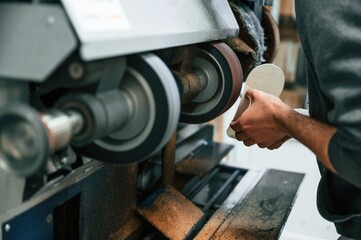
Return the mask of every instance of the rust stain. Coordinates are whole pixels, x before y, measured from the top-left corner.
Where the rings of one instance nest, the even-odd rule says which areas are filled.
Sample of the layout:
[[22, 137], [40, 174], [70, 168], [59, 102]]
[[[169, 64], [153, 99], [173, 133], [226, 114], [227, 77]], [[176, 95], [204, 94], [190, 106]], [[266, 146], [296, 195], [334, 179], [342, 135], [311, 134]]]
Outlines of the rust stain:
[[210, 239], [218, 239], [261, 240], [271, 240], [278, 239], [279, 235], [291, 208], [300, 184], [303, 178], [303, 174], [292, 173], [275, 170], [268, 170], [259, 182], [253, 189], [245, 200], [245, 201], [237, 204], [221, 226]]
[[144, 227], [144, 220], [143, 220], [136, 215], [130, 220], [121, 228], [116, 232], [112, 234], [109, 236], [109, 240], [125, 240], [131, 238], [136, 232], [140, 230], [141, 231]]
[[225, 220], [228, 214], [229, 213], [222, 210], [218, 210], [220, 211], [216, 211], [211, 218], [201, 230], [194, 239], [195, 240], [209, 240], [213, 236], [223, 223]]
[[204, 214], [201, 210], [192, 203], [179, 192], [171, 186], [167, 186], [164, 190], [164, 192], [160, 194], [155, 198], [150, 206], [140, 207], [136, 211], [151, 224], [155, 227], [168, 238], [172, 240], [184, 240], [187, 236]]
[[209, 173], [218, 163], [219, 162], [211, 161], [208, 159], [193, 157], [191, 158], [185, 159], [180, 162], [176, 165], [176, 171], [180, 173], [186, 174], [195, 175], [202, 177]]
[[177, 131], [175, 131], [172, 135], [170, 139], [162, 151], [162, 178], [161, 180], [163, 185], [172, 184], [173, 184], [174, 178], [175, 158], [176, 141]]
[[282, 228], [292, 207], [294, 200], [300, 184], [303, 178], [303, 174], [285, 172], [276, 170], [268, 170], [250, 192], [244, 200], [240, 200], [233, 207], [229, 208], [222, 206], [215, 213], [201, 231], [200, 231], [194, 240], [208, 240], [212, 239], [219, 240], [237, 239], [242, 240], [273, 240], [278, 239]]

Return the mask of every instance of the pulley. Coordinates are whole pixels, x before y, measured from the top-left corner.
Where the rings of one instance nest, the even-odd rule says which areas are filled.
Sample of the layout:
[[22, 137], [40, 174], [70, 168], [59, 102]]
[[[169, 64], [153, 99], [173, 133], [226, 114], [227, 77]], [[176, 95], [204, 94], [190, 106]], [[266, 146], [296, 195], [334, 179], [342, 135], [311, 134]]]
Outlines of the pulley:
[[96, 140], [91, 144], [78, 149], [82, 153], [90, 157], [100, 160], [114, 163], [125, 164], [135, 163], [145, 159], [154, 153], [160, 150], [169, 139], [176, 128], [178, 122], [180, 111], [180, 98], [178, 89], [172, 74], [165, 64], [155, 55], [151, 53], [146, 54], [132, 55], [127, 58], [127, 66], [121, 82], [118, 88], [125, 97], [128, 105], [129, 112], [126, 120], [119, 129], [102, 138]]
[[[235, 53], [224, 43], [220, 42], [214, 43], [205, 43], [198, 46], [197, 54], [192, 63], [192, 69], [197, 76], [200, 86], [196, 95], [192, 100], [182, 104], [180, 121], [187, 123], [203, 123], [211, 120], [217, 117], [226, 111], [232, 106], [239, 96], [241, 90], [243, 79], [243, 74], [241, 65]], [[194, 83], [190, 82], [190, 86]]]

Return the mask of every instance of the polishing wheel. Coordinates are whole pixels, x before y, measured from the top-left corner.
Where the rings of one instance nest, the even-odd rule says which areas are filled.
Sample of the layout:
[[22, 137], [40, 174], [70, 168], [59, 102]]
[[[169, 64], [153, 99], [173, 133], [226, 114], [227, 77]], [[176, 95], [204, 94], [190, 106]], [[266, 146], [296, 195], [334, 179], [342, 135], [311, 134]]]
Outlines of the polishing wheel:
[[235, 53], [225, 43], [219, 42], [214, 43], [208, 43], [200, 44], [198, 48], [197, 55], [192, 64], [192, 68], [197, 75], [201, 82], [201, 92], [190, 102], [182, 105], [180, 121], [187, 123], [205, 123], [217, 117], [226, 111], [232, 106], [239, 96], [243, 80], [243, 74], [241, 65]]
[[129, 108], [128, 118], [125, 124], [121, 128], [105, 137], [97, 140], [85, 147], [78, 149], [85, 154], [96, 159], [113, 163], [126, 164], [135, 163], [145, 159], [162, 148], [169, 139], [176, 128], [178, 122], [180, 111], [180, 98], [178, 89], [172, 74], [165, 64], [154, 54], [148, 53], [128, 57], [127, 62], [127, 67], [119, 88], [128, 100]]

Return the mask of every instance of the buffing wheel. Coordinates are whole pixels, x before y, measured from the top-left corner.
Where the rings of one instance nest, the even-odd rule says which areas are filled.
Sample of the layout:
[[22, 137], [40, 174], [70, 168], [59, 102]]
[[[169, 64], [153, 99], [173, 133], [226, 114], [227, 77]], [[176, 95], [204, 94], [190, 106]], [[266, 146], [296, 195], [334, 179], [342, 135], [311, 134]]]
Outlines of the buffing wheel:
[[240, 93], [243, 80], [243, 74], [241, 65], [235, 53], [225, 43], [219, 42], [214, 43], [208, 43], [200, 44], [198, 49], [197, 56], [194, 60], [192, 66], [194, 70], [207, 78], [203, 84], [203, 89], [193, 101], [182, 105], [180, 122], [189, 123], [205, 123], [217, 117], [229, 109], [233, 105]]
[[165, 64], [155, 54], [148, 53], [128, 57], [128, 65], [126, 71], [119, 87], [120, 91], [127, 97], [130, 111], [128, 120], [120, 129], [106, 137], [96, 141], [80, 150], [86, 155], [99, 160], [120, 164], [129, 164], [138, 162], [144, 160], [161, 149], [169, 139], [176, 128], [178, 122], [180, 111], [180, 98], [178, 89], [173, 76]]
[[265, 38], [265, 46], [267, 47], [263, 55], [265, 62], [269, 63], [273, 62], [277, 54], [279, 48], [280, 42], [280, 34], [277, 22], [275, 20], [270, 12], [265, 8], [263, 9], [262, 26], [264, 30]]

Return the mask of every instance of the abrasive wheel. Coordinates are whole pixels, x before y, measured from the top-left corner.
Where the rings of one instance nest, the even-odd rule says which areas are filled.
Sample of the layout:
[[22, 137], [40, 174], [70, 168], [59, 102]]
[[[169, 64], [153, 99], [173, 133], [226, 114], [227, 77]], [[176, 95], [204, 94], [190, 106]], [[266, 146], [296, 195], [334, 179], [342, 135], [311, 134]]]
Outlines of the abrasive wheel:
[[147, 54], [134, 55], [127, 58], [127, 68], [119, 88], [125, 95], [129, 101], [130, 111], [128, 120], [122, 128], [106, 137], [96, 141], [90, 145], [82, 149], [83, 153], [91, 157], [104, 161], [120, 164], [129, 164], [138, 162], [144, 160], [152, 154], [160, 150], [165, 144], [175, 130], [178, 123], [180, 111], [180, 98], [178, 89], [172, 74], [165, 64], [154, 54], [149, 53]]
[[202, 123], [210, 121], [226, 111], [233, 105], [240, 93], [243, 80], [243, 74], [241, 65], [236, 55], [231, 48], [224, 43], [220, 42], [208, 43], [200, 44], [198, 49], [197, 56], [194, 60], [192, 66], [193, 70], [197, 73], [202, 82], [202, 90], [193, 101], [182, 105], [180, 122], [188, 123]]

